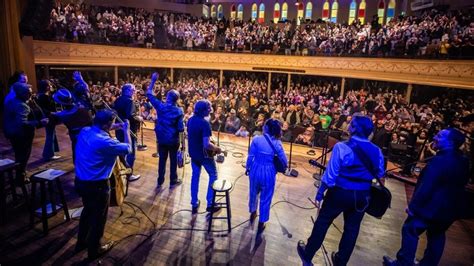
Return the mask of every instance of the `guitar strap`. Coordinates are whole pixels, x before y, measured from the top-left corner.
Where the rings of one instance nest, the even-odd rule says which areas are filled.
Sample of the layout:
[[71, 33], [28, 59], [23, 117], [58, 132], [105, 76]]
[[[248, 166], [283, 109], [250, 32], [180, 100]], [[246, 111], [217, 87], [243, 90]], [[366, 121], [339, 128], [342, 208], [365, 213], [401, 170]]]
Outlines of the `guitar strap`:
[[364, 166], [374, 178], [378, 181], [381, 186], [383, 186], [383, 185], [378, 176], [375, 168], [372, 161], [362, 149], [354, 141], [350, 140], [346, 142], [346, 144], [354, 153], [357, 156]]

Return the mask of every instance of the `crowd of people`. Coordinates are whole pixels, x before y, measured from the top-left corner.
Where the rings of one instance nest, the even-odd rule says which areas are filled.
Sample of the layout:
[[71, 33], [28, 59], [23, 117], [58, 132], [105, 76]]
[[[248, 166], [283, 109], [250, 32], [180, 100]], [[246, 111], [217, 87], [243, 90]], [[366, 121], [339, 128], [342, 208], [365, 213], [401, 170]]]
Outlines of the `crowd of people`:
[[[190, 70], [179, 74], [172, 83], [165, 75], [155, 83], [154, 92], [160, 97], [173, 88], [181, 95], [177, 103], [183, 109], [185, 124], [193, 114], [193, 106], [199, 99], [207, 99], [212, 103], [212, 110], [209, 120], [213, 130], [244, 137], [262, 134], [264, 122], [269, 118], [280, 120], [283, 130], [282, 140], [310, 146], [324, 146], [329, 136], [342, 140], [349, 136], [349, 124], [353, 114], [361, 112], [370, 116], [376, 126], [371, 140], [393, 161], [405, 160], [407, 154], [420, 154], [422, 158], [434, 153], [431, 144], [430, 138], [437, 127], [457, 117], [465, 116], [473, 112], [472, 96], [464, 97], [444, 98], [436, 97], [426, 102], [414, 102], [407, 104], [405, 91], [391, 88], [389, 83], [377, 82], [367, 82], [364, 88], [347, 88], [344, 97], [340, 97], [340, 84], [324, 78], [290, 82], [290, 88], [280, 82], [271, 84], [270, 95], [267, 94], [267, 79], [256, 74], [226, 76], [221, 88], [216, 73], [203, 73], [196, 70]], [[156, 111], [146, 96], [145, 90], [150, 80], [148, 74], [128, 73], [118, 83], [89, 81], [89, 85], [92, 104], [95, 108], [103, 107], [105, 103], [111, 107], [120, 94], [122, 85], [129, 82], [135, 85], [137, 92], [136, 97], [143, 120], [153, 121], [157, 118]]]
[[[139, 111], [148, 103], [155, 112], [155, 129], [159, 150], [157, 190], [163, 189], [167, 161], [170, 157], [170, 191], [183, 183], [177, 176], [178, 151], [185, 148], [184, 138], [186, 133], [192, 170], [191, 183], [191, 203], [193, 216], [199, 212], [200, 202], [198, 195], [201, 170], [203, 166], [209, 175], [205, 210], [211, 214], [220, 210], [220, 206], [216, 205], [213, 186], [217, 179], [217, 170], [214, 155], [222, 152], [222, 148], [211, 142], [212, 129], [242, 136], [253, 136], [245, 166], [249, 181], [249, 211], [251, 224], [259, 216], [257, 238], [263, 233], [270, 216], [270, 211], [277, 172], [286, 172], [288, 163], [281, 141], [287, 139], [309, 145], [326, 145], [324, 135], [347, 140], [335, 143], [326, 171], [322, 177], [314, 204], [320, 211], [308, 242], [298, 241], [297, 251], [304, 264], [309, 264], [323, 241], [330, 225], [340, 213], [344, 213], [344, 229], [338, 252], [331, 254], [333, 264], [347, 264], [354, 248], [364, 214], [382, 217], [368, 210], [373, 178], [380, 179], [385, 173], [386, 152], [394, 148], [386, 145], [406, 145], [404, 157], [411, 158], [418, 145], [433, 137], [433, 145], [426, 146], [432, 158], [422, 172], [407, 211], [408, 215], [402, 230], [403, 242], [395, 260], [385, 255], [383, 265], [398, 265], [399, 261], [413, 263], [419, 234], [428, 230], [428, 248], [422, 261], [434, 266], [440, 261], [445, 242], [445, 231], [463, 214], [457, 206], [465, 201], [462, 195], [469, 178], [469, 158], [461, 151], [471, 146], [463, 132], [472, 132], [471, 123], [464, 127], [459, 118], [472, 116], [473, 106], [472, 96], [435, 98], [424, 104], [408, 103], [403, 91], [382, 87], [384, 83], [366, 82], [365, 87], [355, 90], [349, 87], [345, 95], [341, 95], [339, 84], [322, 79], [311, 82], [300, 80], [285, 88], [279, 81], [277, 88], [257, 78], [258, 74], [239, 75], [233, 72], [224, 83], [211, 74], [200, 75], [198, 70], [181, 72], [176, 83], [166, 77], [159, 79], [159, 73], [128, 74], [116, 85], [89, 82], [76, 70], [72, 75], [75, 84], [70, 88], [53, 88], [54, 81], [40, 80], [37, 93], [34, 97], [25, 72], [17, 72], [9, 80], [11, 91], [4, 101], [4, 133], [12, 145], [18, 165], [16, 180], [23, 189], [29, 181], [25, 171], [33, 143], [36, 127], [46, 127], [45, 151], [50, 145], [46, 160], [55, 160], [55, 125], [65, 123], [71, 140], [75, 170], [75, 189], [82, 198], [83, 206], [75, 251], [88, 250], [88, 262], [95, 260], [114, 247], [112, 242], [101, 245], [109, 204], [111, 175], [121, 175], [114, 172], [116, 164], [123, 161], [125, 167], [133, 169], [139, 124], [145, 119]], [[141, 177], [130, 173], [127, 177], [129, 183]], [[443, 197], [432, 197], [432, 193], [443, 193]], [[55, 105], [63, 107], [61, 111], [55, 111]], [[443, 128], [455, 124], [460, 128]], [[114, 129], [116, 139], [109, 134]], [[455, 178], [460, 182], [450, 182]]]
[[[70, 5], [59, 5], [52, 10], [50, 23], [46, 33], [38, 34], [37, 38], [88, 43], [100, 43], [152, 48], [152, 47], [194, 50], [219, 50], [229, 52], [243, 52], [294, 55], [352, 56], [430, 58], [472, 58], [474, 54], [474, 25], [471, 14], [467, 12], [453, 11], [442, 12], [435, 9], [427, 11], [417, 16], [402, 16], [392, 19], [387, 25], [379, 25], [376, 17], [363, 25], [357, 20], [351, 24], [325, 22], [320, 19], [296, 26], [295, 20], [277, 24], [260, 24], [255, 21], [219, 20], [194, 17], [186, 14], [166, 13], [133, 8], [114, 8], [85, 5]], [[159, 44], [154, 41], [160, 40]]]

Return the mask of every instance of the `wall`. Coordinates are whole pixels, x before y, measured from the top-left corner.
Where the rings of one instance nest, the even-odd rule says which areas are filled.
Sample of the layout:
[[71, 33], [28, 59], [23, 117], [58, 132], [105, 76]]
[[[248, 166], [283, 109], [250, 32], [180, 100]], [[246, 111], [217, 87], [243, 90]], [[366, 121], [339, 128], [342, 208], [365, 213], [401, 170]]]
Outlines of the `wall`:
[[165, 50], [82, 44], [35, 41], [34, 46], [35, 64], [58, 65], [119, 66], [202, 69], [269, 72], [282, 73], [292, 73], [308, 75], [354, 78], [366, 80], [375, 80], [446, 87], [469, 89], [474, 89], [474, 60], [457, 60], [453, 61], [445, 60], [418, 60], [396, 59], [365, 58], [325, 57], [312, 57], [229, 53]]
[[[238, 5], [239, 3], [243, 3], [244, 7], [244, 20], [249, 20], [251, 17], [251, 7], [253, 3], [257, 3], [258, 6], [261, 2], [265, 4], [265, 22], [268, 22], [273, 19], [273, 11], [275, 0], [251, 1], [221, 0], [210, 0], [208, 5], [216, 4], [216, 10], [218, 4], [223, 4], [224, 15], [226, 18], [230, 17], [230, 13], [232, 4]], [[338, 14], [338, 22], [347, 22], [349, 17], [349, 7], [352, 0], [338, 0], [339, 5]], [[377, 14], [377, 9], [379, 0], [366, 0], [366, 15], [365, 19], [370, 22], [372, 20], [372, 16]], [[316, 20], [322, 16], [322, 11], [325, 0], [312, 0], [313, 8], [312, 16], [313, 20]], [[288, 15], [288, 19], [296, 18], [297, 12], [297, 8], [295, 4], [295, 0], [286, 0], [289, 8]], [[397, 0], [396, 3], [396, 15], [400, 14], [401, 11], [404, 4], [403, 2], [408, 0], [401, 1]], [[384, 0], [386, 9], [388, 5], [388, 0]], [[306, 8], [306, 3], [310, 0], [303, 0], [304, 5]], [[281, 7], [284, 1], [280, 0], [279, 2]], [[357, 0], [357, 9], [361, 0]], [[333, 1], [331, 0], [329, 2], [331, 8]]]

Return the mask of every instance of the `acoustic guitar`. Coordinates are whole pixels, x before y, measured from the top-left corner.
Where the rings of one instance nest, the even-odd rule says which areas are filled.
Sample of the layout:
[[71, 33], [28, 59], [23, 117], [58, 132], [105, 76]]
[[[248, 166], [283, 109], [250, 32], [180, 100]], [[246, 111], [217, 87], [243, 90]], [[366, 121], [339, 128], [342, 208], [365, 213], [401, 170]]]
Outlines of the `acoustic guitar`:
[[[213, 158], [218, 155], [220, 154], [216, 152], [216, 151], [204, 148], [204, 157], [207, 158]], [[226, 158], [227, 156], [227, 151], [222, 151], [222, 155], [223, 153]], [[214, 145], [216, 145], [215, 141], [211, 139], [210, 142], [211, 143]]]
[[125, 158], [123, 156], [119, 156], [116, 160], [112, 173], [110, 180], [111, 189], [110, 200], [110, 206], [121, 206], [126, 196], [128, 178], [132, 175], [132, 169], [128, 167], [125, 162]]

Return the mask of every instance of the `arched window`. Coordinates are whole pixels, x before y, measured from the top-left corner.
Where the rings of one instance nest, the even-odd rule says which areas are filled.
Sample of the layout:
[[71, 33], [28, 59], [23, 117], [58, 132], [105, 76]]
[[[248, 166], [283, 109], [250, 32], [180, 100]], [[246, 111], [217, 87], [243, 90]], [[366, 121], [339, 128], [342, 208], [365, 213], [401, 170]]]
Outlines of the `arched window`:
[[352, 24], [356, 17], [356, 5], [357, 5], [355, 0], [352, 0], [351, 5], [350, 3], [349, 15], [348, 24]]
[[300, 25], [301, 24], [301, 20], [304, 19], [304, 6], [303, 2], [299, 1], [301, 2], [298, 2], [297, 11], [297, 25]]
[[305, 19], [307, 19], [311, 20], [312, 18], [312, 12], [313, 6], [311, 2], [308, 2], [306, 6]]
[[387, 16], [386, 23], [388, 23], [394, 18], [395, 14], [395, 10], [396, 4], [395, 0], [390, 0], [389, 4], [388, 5], [387, 12]]
[[329, 19], [329, 4], [328, 0], [326, 0], [323, 5], [322, 19], [325, 21], [328, 21]]
[[338, 8], [338, 4], [337, 0], [334, 0], [334, 1], [331, 8], [331, 22], [336, 23], [337, 23]]
[[384, 22], [385, 9], [385, 5], [384, 0], [380, 0], [378, 4], [378, 8], [377, 12], [378, 18], [378, 22], [379, 24], [383, 24]]
[[211, 7], [211, 18], [216, 18], [217, 14], [216, 11], [216, 7], [217, 6], [213, 5]]
[[223, 7], [220, 3], [218, 6], [218, 13], [217, 11], [218, 18], [219, 20], [223, 19], [224, 14], [223, 13]]
[[258, 11], [257, 9], [257, 5], [255, 2], [252, 6], [251, 20], [254, 21], [257, 19], [257, 15]]
[[366, 4], [365, 0], [362, 0], [359, 6], [358, 12], [358, 16], [357, 16], [359, 20], [361, 23], [362, 24], [366, 23], [365, 22], [365, 14]]
[[280, 5], [277, 1], [274, 6], [273, 18], [273, 22], [277, 24], [280, 19]]
[[231, 7], [230, 18], [234, 20], [236, 19], [236, 9], [235, 4], [232, 4]]
[[286, 21], [287, 20], [288, 10], [288, 5], [285, 1], [282, 5], [281, 19], [282, 21]]
[[243, 19], [243, 5], [241, 4], [239, 4], [237, 10], [237, 19], [242, 21]]
[[265, 7], [265, 6], [262, 2], [259, 6], [258, 22], [260, 23], [264, 23]]

